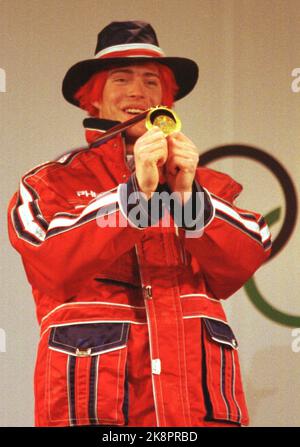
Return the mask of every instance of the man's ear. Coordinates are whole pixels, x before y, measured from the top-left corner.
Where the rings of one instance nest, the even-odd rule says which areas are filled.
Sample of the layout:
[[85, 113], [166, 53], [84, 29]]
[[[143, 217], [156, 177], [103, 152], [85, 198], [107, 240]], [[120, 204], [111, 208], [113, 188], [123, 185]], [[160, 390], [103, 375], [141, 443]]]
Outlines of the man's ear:
[[101, 109], [101, 103], [98, 101], [93, 102], [92, 104], [96, 109], [100, 111]]

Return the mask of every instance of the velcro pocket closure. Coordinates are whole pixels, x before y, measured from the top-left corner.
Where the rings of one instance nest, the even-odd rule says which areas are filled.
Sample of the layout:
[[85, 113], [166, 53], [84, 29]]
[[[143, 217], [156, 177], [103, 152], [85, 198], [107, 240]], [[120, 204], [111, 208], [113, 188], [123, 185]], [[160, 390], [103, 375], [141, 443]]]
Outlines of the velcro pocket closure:
[[104, 323], [90, 323], [66, 325], [53, 327], [51, 330], [49, 340], [49, 348], [55, 350], [76, 356], [83, 356], [96, 355], [102, 353], [109, 352], [126, 346], [128, 338], [129, 323], [124, 323], [106, 322]]
[[228, 345], [235, 349], [238, 349], [238, 343], [234, 334], [232, 330], [228, 324], [219, 320], [212, 319], [208, 318], [203, 318], [203, 319], [209, 338], [221, 344]]

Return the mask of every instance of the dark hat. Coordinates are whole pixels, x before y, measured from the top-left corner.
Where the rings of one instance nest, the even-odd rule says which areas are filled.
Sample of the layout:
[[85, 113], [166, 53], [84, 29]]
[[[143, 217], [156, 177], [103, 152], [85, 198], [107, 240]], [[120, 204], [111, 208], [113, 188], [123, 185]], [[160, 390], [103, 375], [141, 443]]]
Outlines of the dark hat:
[[123, 22], [112, 22], [101, 31], [98, 35], [98, 39], [94, 58], [79, 62], [71, 67], [66, 74], [63, 82], [62, 91], [66, 100], [72, 104], [79, 106], [78, 101], [73, 97], [79, 88], [83, 85], [96, 73], [104, 69], [107, 69], [115, 65], [126, 65], [139, 62], [158, 62], [169, 67], [172, 71], [174, 75], [179, 89], [174, 100], [178, 100], [187, 95], [194, 87], [198, 78], [198, 67], [196, 63], [190, 59], [178, 57], [166, 57], [160, 47], [154, 30], [150, 24], [142, 21], [125, 21]]

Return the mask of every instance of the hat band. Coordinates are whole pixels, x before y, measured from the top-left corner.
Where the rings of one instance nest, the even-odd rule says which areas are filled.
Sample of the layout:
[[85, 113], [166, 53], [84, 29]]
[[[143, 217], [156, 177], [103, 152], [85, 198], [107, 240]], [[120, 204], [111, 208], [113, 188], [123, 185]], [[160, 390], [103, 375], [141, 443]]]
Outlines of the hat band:
[[94, 57], [98, 59], [112, 58], [129, 57], [163, 57], [164, 55], [163, 51], [158, 47], [154, 45], [148, 44], [125, 44], [121, 45], [118, 45], [107, 48], [97, 53]]

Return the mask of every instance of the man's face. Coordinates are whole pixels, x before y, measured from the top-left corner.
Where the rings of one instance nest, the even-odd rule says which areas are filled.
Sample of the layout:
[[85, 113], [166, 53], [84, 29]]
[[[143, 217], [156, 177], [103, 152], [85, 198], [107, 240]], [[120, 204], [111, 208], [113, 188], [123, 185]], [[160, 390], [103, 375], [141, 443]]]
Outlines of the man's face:
[[[162, 96], [162, 90], [158, 67], [153, 63], [146, 63], [116, 68], [110, 70], [108, 77], [103, 90], [102, 98], [97, 104], [99, 111], [99, 117], [123, 122], [151, 107], [161, 104]], [[127, 129], [126, 134], [129, 139], [134, 141], [146, 132], [144, 120]]]

